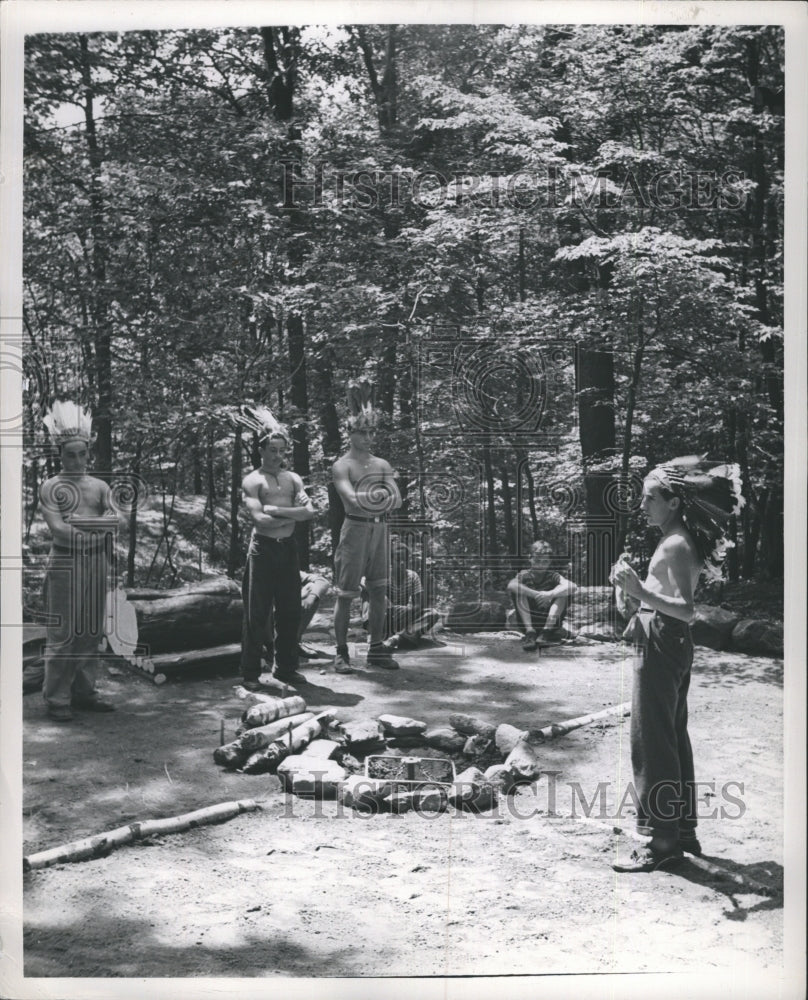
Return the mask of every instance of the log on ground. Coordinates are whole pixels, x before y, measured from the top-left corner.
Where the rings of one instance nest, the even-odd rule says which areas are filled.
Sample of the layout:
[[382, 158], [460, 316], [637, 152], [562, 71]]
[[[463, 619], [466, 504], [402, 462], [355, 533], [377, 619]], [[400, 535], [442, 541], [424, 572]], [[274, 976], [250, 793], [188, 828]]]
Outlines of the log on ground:
[[49, 867], [58, 864], [81, 861], [100, 857], [117, 847], [152, 836], [181, 832], [206, 824], [228, 820], [243, 813], [259, 809], [260, 805], [253, 799], [221, 803], [178, 816], [133, 823], [117, 829], [24, 857], [23, 872]]

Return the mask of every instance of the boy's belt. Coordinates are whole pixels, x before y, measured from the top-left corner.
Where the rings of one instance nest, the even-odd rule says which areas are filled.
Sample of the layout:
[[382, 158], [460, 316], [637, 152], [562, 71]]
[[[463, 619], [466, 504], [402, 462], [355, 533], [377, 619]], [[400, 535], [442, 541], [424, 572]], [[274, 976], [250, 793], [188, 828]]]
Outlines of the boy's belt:
[[384, 514], [375, 516], [362, 516], [346, 513], [345, 517], [350, 520], [367, 523], [380, 522], [386, 521], [388, 515]]

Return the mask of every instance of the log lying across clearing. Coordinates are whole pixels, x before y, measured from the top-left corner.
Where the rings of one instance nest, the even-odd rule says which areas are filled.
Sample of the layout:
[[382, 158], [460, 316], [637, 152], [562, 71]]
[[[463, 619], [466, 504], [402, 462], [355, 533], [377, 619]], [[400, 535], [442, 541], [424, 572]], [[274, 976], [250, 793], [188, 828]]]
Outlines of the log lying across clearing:
[[561, 723], [555, 723], [541, 729], [530, 729], [525, 735], [528, 742], [539, 743], [568, 733], [596, 721], [615, 715], [625, 716], [630, 714], [631, 708], [631, 702], [626, 702], [610, 707], [601, 711], [571, 719]]
[[103, 834], [93, 836], [31, 855], [23, 858], [23, 872], [49, 867], [58, 864], [101, 857], [117, 847], [152, 836], [180, 832], [202, 825], [227, 820], [243, 813], [260, 809], [259, 804], [254, 800], [239, 800], [217, 804], [175, 817], [136, 822]]

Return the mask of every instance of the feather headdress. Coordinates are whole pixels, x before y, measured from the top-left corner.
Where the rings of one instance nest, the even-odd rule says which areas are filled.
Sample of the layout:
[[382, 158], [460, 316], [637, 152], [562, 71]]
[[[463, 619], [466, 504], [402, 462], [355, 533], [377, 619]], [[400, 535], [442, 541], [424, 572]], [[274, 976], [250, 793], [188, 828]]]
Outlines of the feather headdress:
[[376, 427], [378, 422], [378, 415], [373, 406], [373, 384], [365, 377], [349, 382], [347, 393], [349, 413], [347, 424], [349, 432], [361, 429], [372, 429]]
[[724, 535], [726, 523], [732, 516], [739, 514], [745, 503], [741, 490], [740, 467], [736, 464], [726, 464], [709, 468], [705, 456], [685, 456], [668, 461], [651, 471], [649, 477], [657, 480], [664, 490], [680, 499], [682, 519], [704, 561], [706, 571], [709, 576], [720, 577], [722, 564], [728, 549], [733, 544]]
[[289, 431], [274, 416], [268, 408], [261, 406], [255, 406], [241, 405], [235, 419], [240, 424], [253, 432], [257, 437], [259, 444], [270, 437], [279, 436], [289, 441]]
[[75, 403], [67, 400], [61, 401], [57, 400], [53, 404], [49, 412], [43, 417], [43, 421], [54, 443], [60, 446], [72, 440], [82, 440], [89, 444], [92, 439], [92, 418], [90, 413]]

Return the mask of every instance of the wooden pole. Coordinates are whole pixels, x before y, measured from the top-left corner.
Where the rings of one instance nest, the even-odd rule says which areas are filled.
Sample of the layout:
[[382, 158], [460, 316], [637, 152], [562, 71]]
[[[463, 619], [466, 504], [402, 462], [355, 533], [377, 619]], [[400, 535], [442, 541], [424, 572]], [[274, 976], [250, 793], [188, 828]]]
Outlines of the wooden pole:
[[24, 872], [59, 864], [101, 857], [115, 848], [150, 836], [181, 832], [205, 824], [227, 820], [243, 813], [260, 809], [259, 803], [251, 799], [221, 803], [178, 816], [133, 823], [117, 829], [24, 857], [23, 868]]
[[528, 730], [526, 736], [528, 742], [542, 742], [565, 734], [598, 720], [606, 718], [612, 715], [618, 715], [622, 717], [630, 714], [631, 708], [631, 702], [625, 702], [618, 705], [610, 707], [601, 711], [571, 719], [564, 722], [552, 724], [541, 729], [534, 729]]

